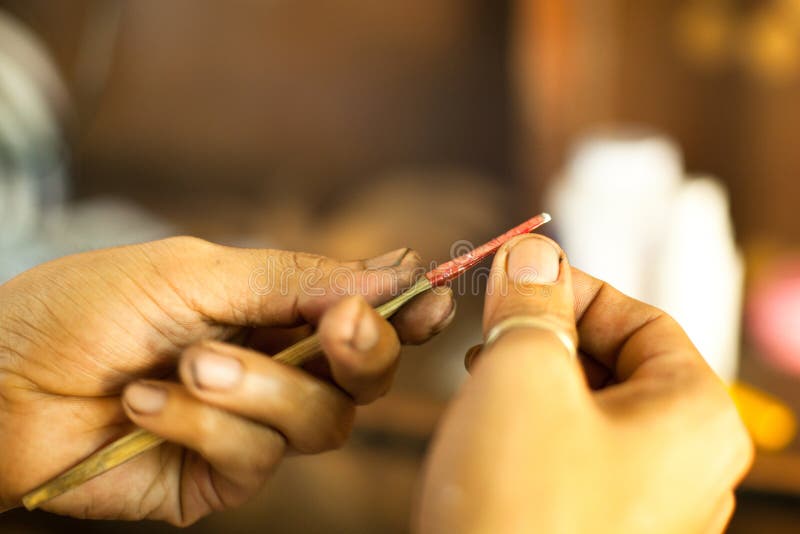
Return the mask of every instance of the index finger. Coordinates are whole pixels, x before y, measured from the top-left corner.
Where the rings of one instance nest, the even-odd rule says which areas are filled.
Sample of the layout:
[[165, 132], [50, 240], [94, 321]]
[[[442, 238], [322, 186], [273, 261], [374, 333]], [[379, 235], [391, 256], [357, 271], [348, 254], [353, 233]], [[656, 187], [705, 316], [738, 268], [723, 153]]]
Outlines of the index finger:
[[[295, 326], [305, 322], [316, 323], [329, 306], [344, 296], [362, 294], [373, 306], [411, 284], [420, 261], [418, 255], [409, 249], [399, 249], [374, 260], [343, 262], [320, 255], [271, 249], [248, 249], [223, 246], [191, 238], [174, 238], [149, 244], [156, 252], [154, 260], [161, 275], [166, 278], [188, 306], [212, 322], [243, 326]], [[168, 261], [174, 255], [177, 261]]]
[[581, 351], [614, 372], [619, 381], [628, 380], [646, 361], [667, 353], [682, 354], [694, 361], [704, 362], [679, 324], [667, 314], [659, 309], [621, 293], [610, 285], [573, 267], [572, 274], [574, 297], [574, 308]]
[[[668, 442], [674, 451], [683, 446], [683, 453], [677, 456], [688, 465], [692, 463], [712, 473], [712, 484], [728, 489], [744, 475], [752, 457], [752, 444], [723, 382], [711, 369], [677, 322], [663, 311], [624, 295], [609, 285], [573, 268], [576, 314], [582, 350], [615, 371], [616, 377], [621, 383], [599, 392], [596, 399], [608, 409], [627, 416], [640, 415], [633, 418], [637, 432], [660, 432], [665, 441], [679, 433], [679, 438]], [[708, 446], [716, 448], [715, 467], [709, 465]]]
[[[389, 300], [411, 285], [422, 270], [420, 256], [411, 249], [402, 248], [372, 259], [342, 262], [319, 255], [268, 249], [245, 249], [222, 246], [192, 238], [174, 238], [152, 243], [138, 249], [145, 257], [151, 272], [167, 282], [171, 292], [160, 291], [160, 304], [170, 310], [176, 309], [173, 303], [196, 312], [209, 323], [239, 326], [294, 326], [304, 323], [316, 324], [326, 309], [346, 296], [363, 295], [371, 307]], [[453, 306], [453, 293], [438, 293], [410, 303], [396, 324], [401, 338], [421, 343], [441, 328], [441, 323], [446, 323]], [[165, 293], [176, 298], [172, 300], [164, 297]]]

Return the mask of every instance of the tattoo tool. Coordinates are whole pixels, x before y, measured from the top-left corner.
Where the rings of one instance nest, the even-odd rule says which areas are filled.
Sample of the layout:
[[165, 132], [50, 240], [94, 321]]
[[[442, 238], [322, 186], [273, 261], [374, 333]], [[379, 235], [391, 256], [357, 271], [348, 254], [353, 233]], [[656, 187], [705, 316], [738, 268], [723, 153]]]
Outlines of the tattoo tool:
[[[42, 504], [131, 459], [163, 443], [164, 439], [144, 429], [138, 429], [106, 446], [57, 477], [46, 482], [23, 497], [23, 504], [29, 510], [33, 510]], [[486, 243], [429, 271], [400, 295], [377, 307], [376, 311], [384, 318], [390, 317], [411, 299], [435, 287], [441, 286], [456, 278], [481, 261], [496, 252], [504, 243], [517, 236], [531, 232], [551, 220], [550, 214], [541, 213]], [[321, 353], [318, 334], [313, 334], [273, 356], [275, 360], [289, 365], [298, 366]]]

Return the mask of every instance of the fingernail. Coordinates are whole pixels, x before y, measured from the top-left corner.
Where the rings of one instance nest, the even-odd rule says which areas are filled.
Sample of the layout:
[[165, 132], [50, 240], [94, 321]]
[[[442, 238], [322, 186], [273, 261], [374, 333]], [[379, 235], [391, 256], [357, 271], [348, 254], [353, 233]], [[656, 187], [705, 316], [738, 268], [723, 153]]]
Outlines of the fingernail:
[[192, 361], [192, 372], [194, 381], [199, 387], [209, 389], [222, 391], [231, 389], [239, 383], [241, 379], [243, 371], [241, 363], [234, 358], [209, 353], [205, 353], [195, 357]]
[[464, 362], [465, 370], [469, 371], [476, 356], [479, 354], [483, 347], [483, 344], [479, 344], [473, 346], [469, 348], [465, 354]]
[[406, 249], [406, 252], [400, 260], [398, 264], [399, 267], [415, 270], [419, 270], [422, 266], [422, 258], [417, 251], [410, 249]]
[[451, 297], [451, 307], [449, 312], [445, 318], [438, 324], [434, 328], [432, 331], [432, 335], [438, 334], [446, 328], [453, 320], [456, 314], [457, 310], [457, 304], [455, 299]]
[[357, 350], [361, 352], [366, 352], [372, 349], [378, 343], [379, 337], [379, 331], [375, 320], [371, 313], [366, 302], [361, 301], [361, 311], [357, 314], [352, 335], [350, 339], [350, 344]]
[[126, 388], [124, 397], [125, 401], [132, 410], [137, 413], [150, 415], [159, 413], [163, 408], [166, 402], [167, 393], [163, 388], [147, 384], [135, 383]]
[[399, 265], [410, 251], [410, 249], [406, 247], [397, 249], [367, 260], [364, 263], [367, 268], [375, 269], [376, 268], [382, 268], [395, 267]]
[[506, 268], [508, 276], [514, 281], [519, 283], [538, 284], [553, 283], [558, 279], [560, 266], [560, 253], [551, 243], [535, 236], [528, 236], [516, 242], [509, 251]]

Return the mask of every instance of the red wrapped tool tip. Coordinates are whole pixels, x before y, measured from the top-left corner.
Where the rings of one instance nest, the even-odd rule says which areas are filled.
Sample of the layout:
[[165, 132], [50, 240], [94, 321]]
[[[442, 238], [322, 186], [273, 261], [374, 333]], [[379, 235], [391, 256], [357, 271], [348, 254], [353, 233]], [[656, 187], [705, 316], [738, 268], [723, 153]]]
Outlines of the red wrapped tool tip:
[[426, 273], [426, 277], [434, 287], [444, 284], [458, 276], [498, 250], [502, 245], [514, 237], [531, 232], [551, 220], [550, 214], [541, 213], [513, 228], [499, 236], [463, 255], [449, 261]]

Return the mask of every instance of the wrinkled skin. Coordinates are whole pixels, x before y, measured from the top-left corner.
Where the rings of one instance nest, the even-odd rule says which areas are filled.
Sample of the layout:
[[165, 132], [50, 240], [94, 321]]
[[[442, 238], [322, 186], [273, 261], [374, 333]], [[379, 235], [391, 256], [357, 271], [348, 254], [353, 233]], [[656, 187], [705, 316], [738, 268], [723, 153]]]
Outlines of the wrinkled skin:
[[505, 533], [680, 534], [723, 533], [734, 508], [734, 489], [752, 462], [753, 447], [729, 395], [677, 323], [662, 311], [625, 296], [603, 282], [571, 267], [557, 244], [540, 236], [524, 236], [509, 243], [495, 257], [484, 309], [484, 333], [508, 317], [529, 316], [543, 318], [580, 343], [577, 359], [548, 328], [521, 327], [505, 330], [491, 346], [473, 350], [466, 359], [472, 375], [444, 415], [427, 462], [416, 519], [418, 530], [424, 533]]
[[[369, 307], [390, 297], [388, 292], [410, 284], [421, 262], [414, 252], [403, 249], [369, 260], [343, 263], [317, 256], [282, 251], [233, 249], [190, 238], [174, 239], [71, 256], [32, 269], [0, 287], [0, 510], [18, 506], [22, 495], [138, 425], [170, 441], [44, 505], [45, 510], [85, 518], [160, 519], [186, 526], [212, 511], [237, 506], [258, 490], [286, 453], [315, 453], [340, 446], [351, 429], [355, 404], [371, 402], [389, 389], [401, 342], [421, 343], [444, 327], [452, 317], [455, 304], [449, 291], [430, 292], [410, 303], [394, 318], [391, 326]], [[273, 353], [310, 332], [317, 325], [326, 355], [303, 370], [277, 363], [255, 349]], [[210, 375], [197, 372], [203, 362], [218, 364]], [[224, 384], [203, 384], [202, 376], [229, 380]]]

